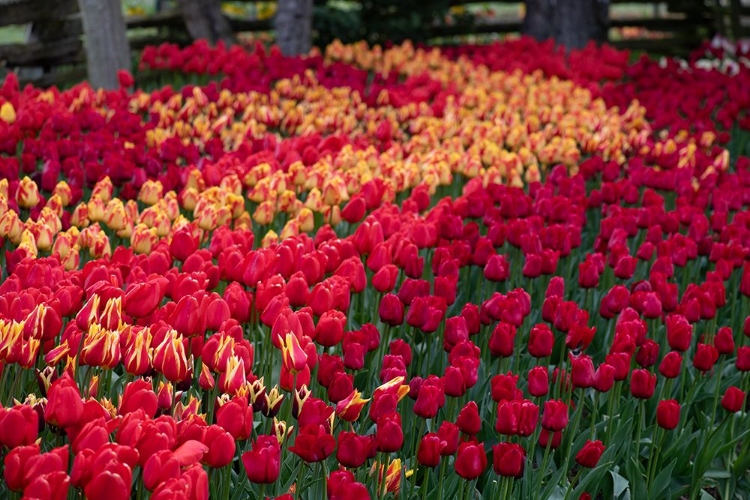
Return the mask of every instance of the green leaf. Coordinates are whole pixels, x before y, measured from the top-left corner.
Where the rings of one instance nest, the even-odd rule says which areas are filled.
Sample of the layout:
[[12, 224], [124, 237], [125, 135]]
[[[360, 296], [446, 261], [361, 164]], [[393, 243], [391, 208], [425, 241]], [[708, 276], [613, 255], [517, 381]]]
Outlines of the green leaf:
[[[598, 490], [601, 486], [602, 481], [607, 471], [611, 466], [613, 462], [605, 462], [599, 464], [597, 467], [589, 471], [579, 482], [578, 486], [573, 491], [571, 498], [576, 499], [580, 497], [584, 492], [588, 491], [592, 483], [596, 484]], [[594, 497], [598, 491], [589, 491]]]
[[704, 477], [714, 479], [726, 479], [732, 476], [729, 471], [718, 469], [711, 469], [704, 473]]
[[613, 498], [619, 500], [630, 500], [629, 484], [628, 480], [615, 471], [609, 471], [613, 481]]
[[661, 498], [663, 493], [669, 485], [672, 478], [672, 472], [677, 462], [677, 458], [662, 469], [654, 479], [649, 492], [649, 498]]
[[643, 472], [640, 464], [635, 457], [631, 456], [629, 460], [626, 463], [626, 473], [627, 473], [630, 485], [630, 491], [632, 498], [641, 499], [649, 498], [647, 494], [647, 487]]

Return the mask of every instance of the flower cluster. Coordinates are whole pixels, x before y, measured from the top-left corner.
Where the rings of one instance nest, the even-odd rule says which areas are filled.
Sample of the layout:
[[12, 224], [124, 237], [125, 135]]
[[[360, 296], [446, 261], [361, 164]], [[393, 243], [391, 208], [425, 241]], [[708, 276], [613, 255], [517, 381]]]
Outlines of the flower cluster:
[[746, 394], [750, 387], [750, 159], [734, 153], [729, 132], [747, 121], [746, 70], [731, 74], [687, 64], [674, 84], [659, 79], [670, 67], [644, 60], [629, 66], [627, 53], [594, 46], [565, 55], [552, 46], [523, 39], [481, 48], [437, 49], [336, 44], [303, 58], [284, 58], [277, 50], [165, 45], [144, 50], [143, 67], [217, 77], [212, 83], [144, 92], [124, 73], [117, 91], [21, 89], [11, 74], [0, 88], [0, 265], [0, 455], [3, 461], [1, 496], [63, 500], [75, 492], [89, 498], [325, 498], [588, 498], [625, 493], [638, 498], [699, 497], [705, 487], [730, 498], [750, 493]]

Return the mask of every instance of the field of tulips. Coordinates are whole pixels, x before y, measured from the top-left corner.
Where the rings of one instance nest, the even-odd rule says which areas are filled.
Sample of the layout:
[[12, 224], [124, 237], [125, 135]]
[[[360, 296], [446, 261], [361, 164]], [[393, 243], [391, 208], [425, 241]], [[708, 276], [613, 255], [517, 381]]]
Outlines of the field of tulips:
[[336, 44], [303, 58], [285, 58], [273, 47], [158, 46], [145, 49], [136, 79], [123, 71], [118, 91], [94, 91], [85, 83], [64, 91], [20, 87], [11, 73], [0, 88], [0, 457], [2, 461], [1, 499], [278, 499], [729, 499], [750, 497], [750, 299], [750, 45], [710, 42], [687, 61], [638, 59], [607, 46], [566, 53], [523, 38], [483, 47], [420, 48], [407, 44], [387, 48]]

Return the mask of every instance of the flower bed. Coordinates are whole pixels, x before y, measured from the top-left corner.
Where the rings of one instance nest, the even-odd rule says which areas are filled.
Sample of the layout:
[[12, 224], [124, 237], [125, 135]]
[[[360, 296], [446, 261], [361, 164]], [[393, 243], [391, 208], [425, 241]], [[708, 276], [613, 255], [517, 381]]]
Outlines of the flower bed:
[[603, 46], [565, 55], [552, 46], [523, 39], [481, 48], [467, 46], [445, 49], [330, 45], [325, 52], [294, 60], [264, 49], [157, 46], [143, 51], [142, 71], [184, 74], [204, 83], [144, 92], [123, 72], [118, 91], [21, 89], [11, 74], [0, 89], [0, 235], [4, 247], [0, 291], [0, 441], [3, 465], [2, 497], [115, 499], [290, 498], [681, 498], [748, 496], [750, 452], [745, 392], [750, 389], [750, 251], [750, 160], [745, 156], [750, 68], [710, 66], [698, 55], [685, 62], [628, 61], [628, 54]]

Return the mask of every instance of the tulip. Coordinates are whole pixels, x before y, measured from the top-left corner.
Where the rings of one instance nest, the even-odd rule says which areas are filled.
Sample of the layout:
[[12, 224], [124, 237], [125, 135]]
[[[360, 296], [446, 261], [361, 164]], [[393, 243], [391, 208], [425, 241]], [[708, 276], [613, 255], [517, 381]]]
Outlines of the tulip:
[[531, 328], [529, 336], [528, 351], [534, 357], [539, 358], [543, 358], [551, 355], [554, 344], [554, 338], [551, 329], [545, 324], [537, 324]]
[[216, 423], [231, 435], [235, 440], [242, 441], [247, 439], [251, 434], [253, 426], [253, 407], [248, 405], [247, 397], [242, 396], [237, 396], [226, 402], [220, 405], [216, 412]]
[[450, 421], [444, 421], [438, 429], [437, 433], [441, 441], [445, 443], [445, 447], [441, 445], [441, 456], [446, 456], [453, 455], [458, 450], [460, 436], [458, 427]]
[[541, 397], [547, 395], [549, 390], [549, 377], [547, 367], [537, 366], [528, 371], [528, 390], [530, 395], [536, 397]]
[[516, 328], [512, 325], [501, 322], [495, 327], [490, 337], [489, 344], [489, 350], [493, 356], [498, 356], [509, 357], [513, 355], [516, 332]]
[[336, 446], [336, 442], [334, 438], [322, 424], [316, 425], [308, 425], [301, 427], [295, 441], [294, 445], [289, 447], [289, 450], [300, 457], [304, 461], [308, 463], [320, 462], [332, 454]]
[[568, 423], [568, 408], [567, 404], [560, 400], [551, 400], [546, 402], [545, 401], [542, 423], [542, 427], [548, 431], [555, 432], [563, 430]]
[[724, 409], [731, 413], [736, 413], [743, 409], [744, 406], [745, 392], [734, 386], [730, 386], [724, 394], [721, 400], [721, 404]]
[[349, 432], [341, 431], [338, 436], [336, 460], [342, 465], [349, 468], [355, 468], [359, 467], [365, 463], [367, 459], [373, 457], [377, 451], [374, 436], [370, 435], [366, 436], [361, 436], [353, 432]]
[[18, 404], [9, 409], [0, 408], [0, 445], [4, 445], [11, 449], [21, 446], [29, 446], [35, 442], [39, 433], [38, 415], [31, 406], [24, 404]]
[[648, 399], [652, 397], [655, 389], [656, 381], [656, 375], [652, 374], [644, 369], [635, 369], [631, 375], [631, 394], [635, 397], [641, 399]]
[[338, 402], [335, 409], [337, 417], [344, 421], [351, 422], [358, 420], [361, 412], [365, 404], [371, 400], [369, 399], [362, 399], [360, 391], [354, 390], [349, 396]]
[[682, 356], [676, 351], [671, 351], [663, 358], [659, 366], [659, 373], [666, 378], [675, 378], [679, 375], [682, 368]]
[[677, 427], [680, 419], [680, 404], [675, 400], [664, 400], [659, 402], [657, 409], [657, 422], [660, 427], [667, 430], [671, 430]]
[[70, 483], [70, 479], [66, 472], [62, 471], [56, 471], [45, 474], [38, 475], [33, 477], [23, 491], [24, 498], [43, 498], [53, 500], [63, 500], [67, 498]]
[[580, 466], [588, 468], [595, 468], [601, 456], [605, 449], [605, 447], [601, 441], [597, 440], [595, 441], [587, 440], [582, 449], [577, 454], [575, 458], [576, 461]]
[[65, 373], [51, 385], [48, 394], [48, 400], [45, 409], [44, 418], [47, 423], [63, 429], [74, 425], [78, 423], [83, 415], [83, 403], [81, 399], [79, 390], [75, 382], [69, 374]]
[[397, 413], [391, 413], [382, 416], [377, 420], [376, 435], [376, 442], [378, 450], [387, 453], [398, 451], [402, 447], [404, 440], [403, 432], [401, 424], [401, 416]]
[[571, 365], [571, 380], [574, 387], [587, 388], [593, 386], [595, 376], [593, 362], [590, 356], [583, 354], [576, 357], [570, 355]]
[[517, 479], [523, 476], [526, 459], [526, 454], [524, 449], [521, 445], [513, 443], [502, 442], [492, 446], [493, 454], [493, 468], [496, 474], [505, 477], [512, 477]]
[[4, 458], [4, 467], [3, 472], [5, 481], [9, 489], [13, 491], [22, 491], [26, 483], [25, 477], [30, 463], [32, 459], [39, 456], [40, 452], [40, 448], [37, 443], [32, 445], [15, 447], [6, 454]]
[[280, 472], [280, 445], [275, 436], [260, 435], [252, 445], [252, 449], [242, 454], [242, 461], [249, 480], [253, 483], [262, 484], [272, 484], [277, 480]]
[[169, 381], [176, 382], [181, 382], [188, 376], [189, 366], [185, 353], [185, 349], [182, 336], [175, 330], [169, 330], [160, 344], [154, 348], [153, 357], [153, 362], [154, 368], [165, 376]]
[[455, 471], [461, 477], [466, 480], [472, 480], [477, 478], [483, 473], [487, 466], [487, 458], [485, 454], [483, 445], [479, 443], [466, 442], [461, 444], [459, 447], [455, 463]]
[[352, 472], [347, 470], [339, 470], [331, 473], [327, 480], [328, 500], [365, 500], [370, 498], [370, 493], [364, 485], [356, 481]]
[[684, 352], [689, 348], [692, 340], [692, 327], [684, 316], [676, 314], [671, 314], [667, 316], [665, 321], [667, 334], [667, 339], [671, 349]]
[[481, 420], [476, 402], [470, 400], [459, 412], [456, 422], [457, 427], [464, 433], [473, 436], [479, 433], [481, 429]]
[[440, 463], [441, 453], [443, 449], [447, 446], [447, 443], [441, 439], [437, 433], [429, 433], [422, 437], [418, 445], [417, 458], [418, 463], [423, 466], [434, 468]]
[[236, 447], [235, 441], [232, 435], [227, 432], [219, 425], [209, 425], [202, 440], [208, 449], [202, 458], [202, 462], [212, 468], [221, 468], [230, 464], [233, 460]]
[[719, 353], [717, 349], [714, 346], [701, 343], [698, 343], [693, 360], [693, 364], [695, 368], [703, 372], [709, 371], [714, 365], [718, 359]]

